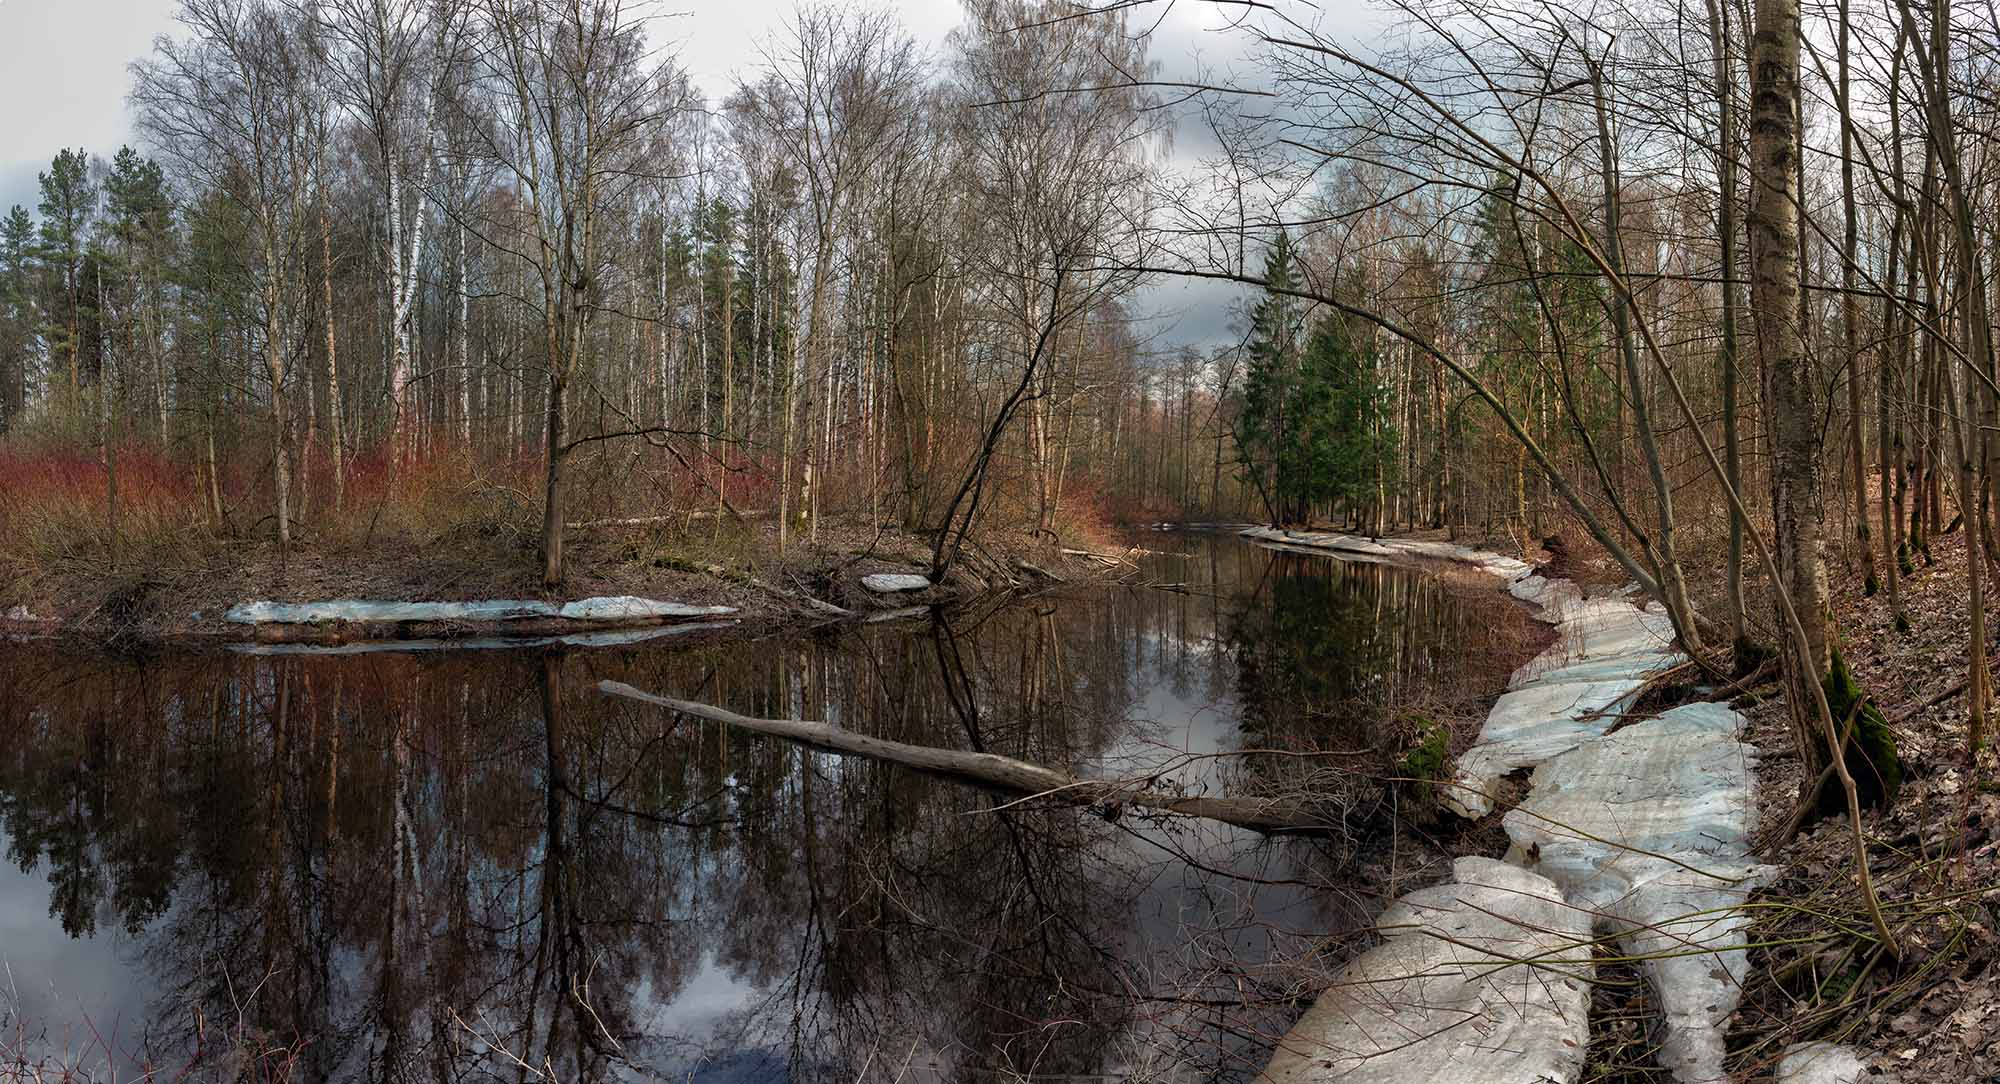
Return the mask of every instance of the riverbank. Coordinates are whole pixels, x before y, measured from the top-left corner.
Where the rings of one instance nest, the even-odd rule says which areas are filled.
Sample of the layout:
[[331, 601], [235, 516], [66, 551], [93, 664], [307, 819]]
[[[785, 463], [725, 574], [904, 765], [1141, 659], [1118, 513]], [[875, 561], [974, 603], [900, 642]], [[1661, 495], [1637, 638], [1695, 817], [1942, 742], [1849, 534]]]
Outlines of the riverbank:
[[[1880, 707], [1897, 742], [1904, 775], [1900, 795], [1888, 811], [1863, 815], [1871, 875], [1902, 952], [1891, 957], [1873, 940], [1855, 876], [1852, 835], [1842, 816], [1811, 822], [1795, 839], [1770, 841], [1782, 872], [1763, 893], [1752, 958], [1755, 965], [1734, 1035], [1738, 1056], [1760, 1061], [1788, 1042], [1819, 1039], [1855, 1044], [1876, 1068], [1906, 1080], [2000, 1080], [2000, 791], [2000, 761], [1990, 737], [1977, 755], [1968, 754], [1967, 649], [1970, 637], [1964, 530], [1933, 537], [1899, 584], [1909, 626], [1899, 630], [1884, 592], [1868, 593], [1860, 571], [1830, 553], [1832, 601], [1844, 656], [1858, 684]], [[1741, 701], [1753, 740], [1767, 749], [1758, 797], [1762, 822], [1781, 825], [1795, 807], [1803, 780], [1784, 703], [1771, 684]]]
[[682, 625], [689, 634], [868, 618], [922, 606], [958, 603], [1005, 593], [1108, 580], [1131, 574], [1124, 547], [1098, 537], [1059, 548], [1024, 534], [984, 531], [941, 584], [921, 579], [929, 564], [927, 539], [848, 519], [796, 531], [781, 549], [772, 519], [641, 522], [597, 525], [570, 533], [567, 580], [559, 592], [543, 591], [535, 539], [507, 531], [450, 531], [435, 535], [404, 530], [321, 543], [302, 542], [283, 554], [268, 540], [235, 539], [148, 553], [146, 562], [113, 566], [98, 555], [12, 573], [0, 587], [0, 636], [73, 638], [101, 644], [266, 642], [306, 644], [558, 637]]
[[[1619, 944], [1618, 967], [1636, 966], [1652, 991], [1653, 1037], [1640, 1054], [1686, 1084], [1724, 1079], [1725, 1034], [1749, 979], [1750, 894], [1779, 873], [1753, 855], [1757, 748], [1744, 741], [1745, 717], [1722, 703], [1690, 703], [1653, 716], [1636, 710], [1649, 678], [1680, 661], [1663, 615], [1612, 594], [1592, 598], [1570, 580], [1545, 577], [1525, 562], [1444, 542], [1253, 529], [1245, 534], [1267, 544], [1325, 550], [1353, 560], [1454, 560], [1491, 574], [1559, 630], [1558, 643], [1520, 671], [1490, 713], [1477, 745], [1457, 759], [1450, 808], [1473, 820], [1511, 804], [1502, 820], [1512, 844], [1504, 863], [1471, 856], [1457, 861], [1454, 880], [1405, 897], [1377, 919], [1383, 943], [1351, 960], [1280, 1046], [1263, 1079], [1282, 1084], [1305, 1081], [1538, 1079], [1564, 1082], [1622, 1076], [1638, 1066], [1619, 1066], [1597, 969], [1610, 938]], [[1532, 768], [1526, 795], [1510, 803], [1499, 794], [1504, 777]], [[1786, 1066], [1801, 1048], [1787, 1045]]]

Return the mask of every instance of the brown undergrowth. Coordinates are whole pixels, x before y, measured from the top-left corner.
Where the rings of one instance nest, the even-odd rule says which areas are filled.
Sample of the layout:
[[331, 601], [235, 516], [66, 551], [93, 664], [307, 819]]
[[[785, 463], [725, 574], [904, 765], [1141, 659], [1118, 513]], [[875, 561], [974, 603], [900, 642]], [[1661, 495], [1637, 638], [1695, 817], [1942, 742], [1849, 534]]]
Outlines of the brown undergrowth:
[[[1889, 956], [1869, 934], [1845, 828], [1834, 819], [1811, 824], [1796, 840], [1772, 842], [1783, 873], [1760, 897], [1753, 981], [1733, 1037], [1745, 1071], [1760, 1071], [1790, 1041], [1824, 1039], [1855, 1044], [1905, 1079], [1988, 1080], [2000, 1075], [2000, 862], [2000, 767], [1990, 746], [1975, 758], [1967, 755], [1968, 706], [1962, 693], [1969, 639], [1964, 531], [1931, 539], [1932, 563], [1919, 559], [1901, 585], [1910, 628], [1898, 632], [1885, 595], [1865, 596], [1859, 569], [1834, 569], [1834, 607], [1847, 658], [1860, 685], [1880, 702], [1905, 764], [1905, 783], [1895, 807], [1868, 820], [1869, 865], [1902, 952]], [[1782, 703], [1770, 699], [1750, 707], [1751, 738], [1764, 752], [1760, 775], [1760, 824], [1782, 825], [1797, 801], [1802, 775]]]
[[[427, 526], [404, 520], [366, 532], [303, 536], [286, 552], [269, 540], [180, 531], [172, 543], [129, 547], [116, 565], [102, 547], [80, 546], [70, 552], [0, 552], [0, 614], [21, 606], [36, 619], [35, 631], [131, 641], [218, 638], [238, 633], [221, 617], [236, 602], [260, 599], [295, 602], [348, 598], [454, 601], [484, 599], [635, 595], [695, 604], [734, 606], [748, 623], [828, 618], [835, 607], [864, 612], [910, 601], [861, 589], [860, 577], [875, 572], [923, 572], [929, 564], [929, 539], [853, 516], [824, 517], [818, 526], [797, 525], [782, 548], [773, 516], [751, 515], [738, 519], [676, 517], [665, 521], [595, 526], [568, 532], [565, 585], [553, 594], [541, 588], [538, 536], [511, 517], [446, 517]], [[995, 526], [974, 539], [946, 584], [916, 601], [950, 601], [1046, 580], [1021, 562], [1064, 581], [1097, 580], [1126, 571], [1117, 566], [1065, 555], [1046, 539]], [[1116, 549], [1093, 535], [1069, 535], [1066, 545]]]

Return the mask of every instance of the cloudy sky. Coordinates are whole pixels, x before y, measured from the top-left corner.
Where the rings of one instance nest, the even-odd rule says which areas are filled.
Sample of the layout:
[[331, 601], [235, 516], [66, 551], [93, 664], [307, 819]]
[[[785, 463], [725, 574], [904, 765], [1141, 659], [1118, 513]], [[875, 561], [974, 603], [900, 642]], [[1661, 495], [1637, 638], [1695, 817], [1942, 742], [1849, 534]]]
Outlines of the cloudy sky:
[[[17, 202], [33, 209], [38, 197], [36, 178], [60, 148], [77, 147], [107, 158], [132, 135], [125, 103], [128, 62], [147, 53], [156, 35], [176, 33], [175, 0], [0, 0], [0, 125], [0, 210]], [[761, 61], [759, 45], [782, 26], [793, 0], [664, 0], [657, 31], [709, 94], [719, 96]], [[1162, 62], [1164, 79], [1188, 78], [1197, 64], [1225, 72], [1243, 67], [1241, 38], [1221, 31], [1232, 9], [1193, 0], [1157, 0], [1134, 11], [1135, 24], [1154, 28], [1153, 56]], [[1237, 291], [1217, 284], [1167, 282], [1147, 290], [1140, 306], [1154, 315], [1150, 336], [1162, 342], [1214, 343], [1229, 338], [1228, 306]], [[961, 17], [957, 0], [873, 0], [895, 10], [914, 38], [935, 53]], [[1184, 164], [1200, 156], [1204, 147], [1200, 134], [1184, 127], [1175, 142], [1175, 158]], [[1359, 0], [1334, 0], [1335, 12]]]

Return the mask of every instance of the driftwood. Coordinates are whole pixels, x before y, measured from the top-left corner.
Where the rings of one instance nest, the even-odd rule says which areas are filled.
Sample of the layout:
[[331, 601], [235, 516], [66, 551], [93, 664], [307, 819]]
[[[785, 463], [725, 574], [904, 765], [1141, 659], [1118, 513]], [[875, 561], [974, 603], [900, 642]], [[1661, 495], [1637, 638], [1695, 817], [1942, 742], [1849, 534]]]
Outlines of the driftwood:
[[1323, 827], [1294, 802], [1273, 799], [1186, 797], [1143, 790], [1144, 780], [1080, 779], [1039, 765], [993, 754], [941, 749], [871, 737], [819, 722], [751, 718], [709, 705], [657, 696], [620, 682], [604, 680], [597, 687], [604, 693], [838, 753], [889, 761], [925, 771], [957, 777], [993, 787], [1088, 807], [1128, 806], [1214, 820], [1263, 832], [1297, 832]]

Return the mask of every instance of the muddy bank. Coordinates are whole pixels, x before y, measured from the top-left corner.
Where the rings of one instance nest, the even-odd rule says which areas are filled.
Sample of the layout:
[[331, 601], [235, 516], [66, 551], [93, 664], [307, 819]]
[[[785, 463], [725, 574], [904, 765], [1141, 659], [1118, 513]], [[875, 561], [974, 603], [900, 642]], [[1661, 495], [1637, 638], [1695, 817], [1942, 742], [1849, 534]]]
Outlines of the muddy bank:
[[938, 584], [927, 579], [928, 543], [919, 537], [854, 524], [828, 525], [816, 541], [795, 539], [781, 551], [771, 526], [724, 537], [697, 532], [664, 533], [644, 525], [597, 531], [578, 543], [562, 593], [542, 592], [532, 551], [476, 538], [451, 545], [391, 538], [366, 547], [304, 548], [282, 555], [269, 546], [247, 542], [185, 564], [119, 571], [79, 566], [10, 590], [0, 611], [0, 638], [71, 639], [96, 644], [448, 645], [453, 643], [624, 642], [641, 633], [703, 635], [729, 628], [765, 629], [851, 620], [877, 620], [937, 606], [1118, 579], [1133, 573], [1122, 546], [1098, 541], [1068, 552], [1026, 538], [987, 536]]

